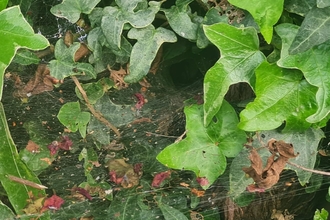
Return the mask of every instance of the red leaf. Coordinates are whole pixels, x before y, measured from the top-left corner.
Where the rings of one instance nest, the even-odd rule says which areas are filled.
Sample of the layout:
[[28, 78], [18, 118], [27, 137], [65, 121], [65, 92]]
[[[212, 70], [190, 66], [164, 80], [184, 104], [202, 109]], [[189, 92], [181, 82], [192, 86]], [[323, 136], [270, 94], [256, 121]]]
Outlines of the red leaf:
[[70, 150], [72, 145], [73, 145], [73, 143], [69, 138], [68, 136], [61, 136], [61, 142], [59, 144], [59, 148], [63, 149], [64, 150]]
[[111, 171], [109, 172], [110, 180], [110, 181], [116, 183], [116, 184], [120, 184], [124, 179], [124, 177], [117, 177], [116, 172], [117, 171]]
[[57, 141], [53, 141], [52, 143], [47, 146], [47, 147], [50, 151], [50, 155], [53, 156], [56, 154], [59, 149], [59, 145]]
[[143, 106], [145, 104], [145, 100], [143, 95], [139, 93], [135, 93], [134, 95], [138, 100], [138, 101], [135, 106], [137, 110], [140, 110]]
[[47, 210], [59, 210], [61, 206], [65, 201], [61, 198], [56, 195], [54, 195], [49, 198], [45, 199], [43, 206], [40, 212], [42, 213], [43, 212]]
[[162, 172], [155, 175], [151, 185], [153, 186], [151, 187], [159, 187], [164, 180], [170, 177], [171, 172], [169, 171], [164, 171], [166, 172]]
[[91, 201], [92, 199], [92, 198], [88, 191], [83, 188], [79, 187], [74, 187], [73, 186], [72, 191], [77, 192], [84, 196]]
[[136, 163], [135, 165], [134, 163], [133, 171], [134, 169], [134, 173], [139, 174], [141, 173], [143, 166], [143, 164], [141, 163]]
[[201, 186], [205, 186], [209, 185], [209, 182], [207, 178], [203, 177], [197, 177], [196, 180]]

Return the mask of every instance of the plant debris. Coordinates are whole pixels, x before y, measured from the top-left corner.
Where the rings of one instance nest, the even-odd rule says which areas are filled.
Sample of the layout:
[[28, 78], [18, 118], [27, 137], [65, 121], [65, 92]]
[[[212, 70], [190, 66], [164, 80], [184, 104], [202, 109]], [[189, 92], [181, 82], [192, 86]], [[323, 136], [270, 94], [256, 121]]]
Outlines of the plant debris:
[[295, 155], [293, 145], [280, 140], [279, 142], [274, 139], [270, 139], [267, 146], [271, 154], [268, 158], [265, 168], [263, 168], [262, 160], [256, 149], [250, 146], [246, 146], [251, 148], [249, 158], [251, 162], [251, 166], [242, 168], [245, 173], [249, 175], [253, 179], [255, 183], [248, 186], [247, 189], [250, 192], [264, 192], [265, 190], [270, 188], [277, 183], [280, 177], [280, 174], [283, 170], [286, 164], [289, 159], [297, 157], [299, 153]]

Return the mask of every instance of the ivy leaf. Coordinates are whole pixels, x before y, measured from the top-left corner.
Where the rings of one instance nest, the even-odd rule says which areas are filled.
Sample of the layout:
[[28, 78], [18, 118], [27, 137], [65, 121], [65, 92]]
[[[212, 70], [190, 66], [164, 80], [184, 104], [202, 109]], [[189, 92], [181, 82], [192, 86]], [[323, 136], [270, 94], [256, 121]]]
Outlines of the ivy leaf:
[[74, 56], [81, 44], [77, 42], [73, 43], [70, 47], [67, 47], [64, 43], [63, 39], [59, 39], [56, 44], [55, 47], [55, 56], [56, 60], [51, 60], [49, 63], [50, 72], [52, 76], [58, 79], [63, 79], [66, 77], [73, 75], [86, 75], [93, 78], [96, 78], [96, 74], [92, 65], [87, 63], [79, 63], [74, 61]]
[[123, 64], [128, 62], [131, 53], [132, 47], [125, 37], [121, 36], [121, 48], [118, 48], [118, 47], [114, 45], [110, 45], [107, 43], [105, 35], [103, 33], [102, 29], [99, 27], [95, 27], [97, 28], [92, 29], [88, 35], [87, 39], [89, 48], [93, 51], [93, 55], [95, 60], [98, 61], [104, 59], [105, 53], [107, 50], [102, 47], [104, 46], [110, 49], [111, 51], [116, 57], [114, 62], [120, 63]]
[[247, 10], [253, 17], [260, 28], [260, 30], [265, 39], [267, 43], [270, 43], [272, 39], [273, 31], [273, 25], [275, 25], [281, 16], [283, 9], [284, 0], [263, 1], [255, 0], [229, 0], [230, 3], [240, 8]]
[[305, 16], [316, 4], [315, 0], [286, 0], [284, 3], [284, 7], [288, 12], [297, 14], [303, 16]]
[[321, 8], [313, 7], [307, 14], [296, 35], [296, 36], [289, 49], [289, 53], [293, 55], [304, 52], [316, 45], [318, 45], [330, 39], [330, 7], [325, 8]]
[[324, 8], [330, 6], [330, 1], [328, 0], [317, 0], [317, 7], [320, 8]]
[[137, 43], [133, 47], [130, 60], [130, 74], [125, 77], [125, 81], [130, 83], [137, 82], [145, 76], [149, 71], [152, 62], [156, 56], [157, 52], [161, 45], [165, 42], [176, 42], [177, 39], [175, 34], [171, 31], [161, 27], [156, 29], [151, 25], [145, 28], [139, 29], [132, 28], [128, 33], [128, 37], [132, 39], [137, 39]]
[[238, 28], [222, 23], [209, 26], [204, 26], [205, 33], [209, 40], [216, 46], [217, 46], [221, 53], [221, 57], [213, 67], [207, 71], [204, 81], [204, 124], [207, 125], [211, 122], [213, 117], [219, 110], [222, 104], [224, 97], [228, 90], [230, 85], [240, 82], [246, 82], [253, 86], [254, 86], [254, 70], [265, 58], [261, 51], [259, 49], [259, 43], [257, 34], [255, 29], [250, 27], [246, 28]]
[[176, 6], [173, 6], [169, 9], [163, 9], [163, 10], [168, 21], [173, 30], [180, 36], [189, 40], [196, 41], [197, 37], [198, 24], [194, 23], [191, 18], [191, 10], [189, 6], [188, 7], [189, 3], [193, 2], [193, 0], [177, 0], [176, 2]]
[[88, 112], [82, 112], [80, 108], [79, 102], [71, 102], [64, 104], [61, 108], [57, 116], [60, 122], [70, 130], [73, 132], [77, 132], [78, 128], [80, 133], [83, 138], [86, 136], [86, 127], [88, 123], [90, 120], [90, 113]]
[[224, 171], [226, 167], [226, 157], [235, 157], [241, 149], [246, 139], [245, 133], [237, 128], [238, 119], [235, 111], [228, 102], [224, 102], [220, 110], [207, 128], [203, 126], [203, 105], [196, 105], [186, 106], [184, 110], [186, 117], [186, 125], [187, 137], [183, 140], [177, 143], [171, 144], [158, 154], [157, 159], [162, 163], [170, 168], [192, 170], [198, 177], [202, 177], [208, 179], [208, 184], [202, 187], [206, 188], [210, 186]]
[[256, 98], [253, 102], [248, 104], [245, 109], [241, 112], [240, 116], [241, 120], [238, 126], [243, 130], [248, 131], [269, 130], [277, 128], [286, 120], [286, 125], [285, 130], [290, 130], [303, 131], [312, 125], [305, 119], [316, 111], [316, 103], [315, 96], [317, 88], [311, 85], [305, 80], [303, 80], [303, 75], [300, 71], [294, 70], [283, 69], [274, 64], [270, 64], [265, 61], [256, 70]]
[[103, 16], [101, 22], [101, 27], [104, 34], [108, 43], [113, 47], [114, 46], [121, 48], [121, 34], [125, 23], [130, 23], [133, 27], [137, 28], [141, 28], [146, 27], [154, 21], [155, 15], [159, 10], [162, 2], [149, 1], [149, 7], [144, 7], [140, 8], [138, 4], [145, 1], [141, 0], [133, 0], [129, 1], [121, 0], [117, 0], [118, 7], [114, 7], [110, 6], [103, 8]]
[[28, 167], [21, 161], [19, 156], [15, 145], [10, 134], [7, 122], [2, 103], [0, 103], [0, 139], [1, 143], [0, 148], [1, 153], [0, 156], [0, 178], [1, 184], [7, 193], [10, 202], [17, 215], [18, 214], [24, 214], [23, 210], [28, 204], [27, 200], [30, 199], [31, 193], [36, 197], [42, 195], [46, 195], [44, 191], [39, 189], [35, 189], [19, 183], [14, 182], [8, 178], [8, 174], [13, 176], [31, 181], [40, 184], [39, 180], [34, 173], [30, 171]]
[[51, 13], [58, 17], [65, 18], [71, 22], [72, 23], [73, 23], [77, 22], [80, 17], [81, 12], [82, 13], [86, 14], [90, 14], [93, 9], [100, 1], [101, 0], [63, 0], [63, 2], [59, 4], [54, 6], [50, 9]]
[[287, 68], [291, 68], [300, 69], [303, 73], [307, 81], [312, 85], [318, 87], [318, 90], [316, 94], [316, 101], [318, 106], [317, 111], [306, 119], [310, 123], [315, 123], [319, 122], [326, 117], [330, 111], [330, 78], [329, 71], [330, 65], [326, 57], [330, 57], [330, 42], [326, 42], [320, 45], [316, 46], [309, 50], [305, 52], [295, 55], [289, 55], [288, 50], [292, 42], [298, 31], [299, 27], [291, 24], [280, 24], [275, 29], [277, 33], [282, 39], [282, 44], [281, 57], [277, 64], [282, 67]]
[[18, 5], [10, 8], [5, 9], [0, 12], [0, 40], [1, 44], [0, 63], [0, 100], [2, 96], [3, 84], [3, 75], [6, 69], [11, 62], [16, 52], [20, 48], [27, 48], [33, 50], [40, 50], [46, 48], [49, 44], [48, 40], [40, 34], [35, 34], [32, 28], [25, 19], [20, 10]]
[[188, 218], [181, 212], [177, 209], [173, 208], [173, 207], [161, 202], [158, 202], [158, 206], [162, 212], [163, 215], [165, 219], [185, 220], [188, 220]]
[[6, 8], [7, 4], [8, 4], [8, 0], [2, 0], [0, 3], [0, 11]]

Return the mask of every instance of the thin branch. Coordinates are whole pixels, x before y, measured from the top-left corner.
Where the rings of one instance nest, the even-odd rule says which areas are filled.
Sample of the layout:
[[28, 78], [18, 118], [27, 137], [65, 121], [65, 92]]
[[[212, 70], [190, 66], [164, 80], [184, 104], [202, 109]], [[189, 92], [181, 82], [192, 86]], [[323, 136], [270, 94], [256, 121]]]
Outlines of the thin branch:
[[325, 175], [330, 176], [330, 172], [321, 171], [319, 170], [315, 170], [303, 167], [294, 163], [287, 161], [287, 164], [289, 164], [303, 170], [314, 173], [322, 175]]
[[121, 135], [118, 129], [113, 125], [105, 118], [104, 117], [100, 112], [96, 111], [92, 105], [90, 103], [86, 93], [82, 87], [80, 83], [76, 77], [75, 76], [71, 76], [74, 82], [81, 94], [83, 98], [86, 103], [87, 106], [90, 111], [94, 116], [94, 117], [102, 123], [106, 125], [109, 128], [115, 132], [119, 139], [121, 136]]

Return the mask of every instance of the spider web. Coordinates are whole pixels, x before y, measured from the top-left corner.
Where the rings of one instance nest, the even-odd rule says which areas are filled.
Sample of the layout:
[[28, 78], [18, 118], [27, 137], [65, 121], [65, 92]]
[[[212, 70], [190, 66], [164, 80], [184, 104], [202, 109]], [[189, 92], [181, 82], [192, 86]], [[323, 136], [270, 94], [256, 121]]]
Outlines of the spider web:
[[[134, 97], [134, 93], [141, 93], [141, 86], [137, 84], [119, 91], [113, 89], [106, 93], [100, 105], [110, 101], [117, 107], [121, 107], [121, 113], [116, 111], [115, 119], [121, 119], [115, 124], [120, 129], [124, 149], [120, 151], [109, 150], [104, 146], [107, 140], [101, 142], [96, 138], [101, 134], [91, 135], [98, 129], [109, 134], [109, 140], [115, 139], [113, 132], [93, 119], [93, 127], [89, 127], [87, 138], [83, 141], [78, 133], [69, 135], [74, 141], [75, 145], [72, 152], [61, 152], [59, 156], [48, 169], [40, 174], [41, 181], [51, 189], [56, 189], [57, 195], [67, 195], [70, 188], [87, 180], [82, 167], [84, 162], [77, 160], [81, 149], [88, 147], [95, 148], [99, 157], [99, 162], [103, 163], [109, 154], [116, 157], [123, 157], [128, 159], [129, 163], [144, 163], [144, 177], [141, 184], [152, 180], [153, 172], [167, 169], [154, 159], [162, 149], [176, 140], [185, 130], [185, 120], [183, 112], [184, 100], [191, 98], [202, 93], [202, 78], [189, 85], [183, 85], [173, 81], [180, 75], [181, 67], [190, 65], [191, 60], [185, 60], [174, 64], [168, 68], [171, 72], [172, 79], [168, 80], [158, 76], [150, 75], [146, 77], [152, 86], [145, 92], [144, 97], [148, 101], [139, 112], [134, 107], [138, 100]], [[227, 170], [206, 192], [203, 197], [198, 198], [189, 193], [190, 189], [185, 187], [181, 183], [193, 184], [194, 175], [187, 171], [175, 171], [173, 175], [174, 180], [159, 189], [138, 192], [133, 190], [126, 194], [120, 192], [116, 194], [113, 203], [121, 204], [121, 195], [128, 197], [140, 196], [149, 208], [156, 207], [157, 203], [151, 198], [158, 193], [162, 193], [168, 197], [167, 203], [175, 207], [180, 207], [180, 202], [187, 203], [186, 214], [196, 219], [232, 219], [236, 216], [240, 216], [245, 212], [254, 213], [249, 217], [245, 216], [244, 219], [268, 219], [272, 217], [289, 219], [294, 216], [300, 219], [311, 219], [316, 207], [320, 208], [330, 182], [329, 178], [314, 175], [308, 187], [301, 187], [293, 172], [285, 170], [281, 176], [281, 181], [272, 189], [265, 193], [247, 194], [236, 202], [244, 207], [242, 208], [234, 204], [227, 195], [229, 182], [229, 171]], [[68, 78], [62, 86], [51, 91], [30, 97], [28, 102], [12, 96], [14, 90], [14, 81], [6, 80], [3, 101], [9, 126], [14, 140], [19, 150], [24, 149], [31, 136], [26, 125], [33, 122], [43, 125], [45, 132], [37, 134], [51, 141], [64, 133], [64, 128], [59, 122], [56, 116], [62, 104], [60, 100], [68, 101], [79, 101], [74, 92], [74, 83]], [[36, 0], [26, 2], [22, 7], [23, 14], [32, 21], [35, 32], [44, 35], [53, 45], [69, 30], [80, 35], [79, 40], [84, 41], [87, 35], [80, 27], [65, 20], [52, 15], [49, 11], [52, 6], [61, 3], [56, 0]], [[106, 215], [110, 202], [96, 203], [89, 203], [85, 201], [83, 203], [71, 204], [66, 207], [66, 211], [71, 210], [71, 214], [66, 215], [61, 212], [54, 213], [54, 219], [80, 217], [87, 214], [84, 210], [93, 207], [100, 216]], [[14, 66], [8, 69], [15, 69], [25, 82], [34, 75], [35, 66], [22, 67]], [[107, 179], [107, 172], [103, 166], [93, 169], [93, 178]], [[161, 212], [155, 208], [155, 215], [162, 219]], [[328, 170], [330, 166], [325, 164], [321, 169]], [[290, 213], [290, 210], [297, 210], [303, 213]], [[253, 201], [251, 205], [247, 206], [249, 197]], [[130, 205], [124, 207], [129, 209], [136, 206]], [[320, 204], [310, 205], [318, 200]], [[42, 61], [48, 62], [51, 57]]]

